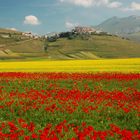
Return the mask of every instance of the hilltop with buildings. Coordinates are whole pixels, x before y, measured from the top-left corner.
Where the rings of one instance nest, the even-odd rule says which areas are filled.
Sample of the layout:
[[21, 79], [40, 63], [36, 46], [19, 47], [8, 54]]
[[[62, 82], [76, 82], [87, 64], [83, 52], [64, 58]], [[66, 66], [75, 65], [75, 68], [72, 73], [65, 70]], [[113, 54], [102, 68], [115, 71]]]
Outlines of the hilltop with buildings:
[[79, 33], [80, 34], [89, 33], [89, 34], [97, 32], [95, 31], [97, 30], [91, 27], [86, 27], [78, 26], [76, 27], [73, 29], [72, 28], [72, 32]]
[[70, 31], [63, 32], [57, 33], [53, 32], [42, 36], [37, 35], [30, 32], [24, 32], [14, 31], [2, 29], [0, 31], [0, 58], [1, 60], [8, 59], [38, 59], [42, 58], [49, 59], [56, 59], [54, 60], [61, 59], [91, 59], [112, 58], [123, 58], [140, 57], [140, 44], [134, 42], [124, 38], [109, 34], [110, 33], [100, 31], [95, 29], [91, 27], [86, 27], [78, 26], [76, 27]]

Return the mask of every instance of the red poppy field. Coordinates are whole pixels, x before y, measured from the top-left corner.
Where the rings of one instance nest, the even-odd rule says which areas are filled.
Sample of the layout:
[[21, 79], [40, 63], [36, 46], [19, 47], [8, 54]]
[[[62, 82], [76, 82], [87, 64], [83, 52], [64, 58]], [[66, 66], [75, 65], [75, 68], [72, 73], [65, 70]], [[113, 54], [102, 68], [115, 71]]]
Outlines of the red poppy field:
[[32, 140], [36, 139], [45, 140], [105, 140], [139, 140], [140, 138], [140, 74], [103, 73], [94, 74], [86, 73], [48, 73], [0, 73], [0, 140], [10, 139], [11, 140]]

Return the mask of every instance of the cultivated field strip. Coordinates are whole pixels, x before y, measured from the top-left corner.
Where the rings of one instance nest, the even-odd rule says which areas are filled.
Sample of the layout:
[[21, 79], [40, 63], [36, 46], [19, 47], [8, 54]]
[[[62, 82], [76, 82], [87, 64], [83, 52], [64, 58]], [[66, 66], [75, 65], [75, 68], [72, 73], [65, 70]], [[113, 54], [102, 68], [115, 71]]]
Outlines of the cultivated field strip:
[[0, 65], [0, 71], [3, 72], [122, 72], [126, 73], [130, 72], [135, 73], [139, 73], [140, 71], [140, 58], [137, 58], [133, 59], [112, 59], [94, 60], [72, 60], [54, 61], [43, 60], [37, 61], [25, 61], [19, 62], [17, 61], [3, 62], [1, 60]]

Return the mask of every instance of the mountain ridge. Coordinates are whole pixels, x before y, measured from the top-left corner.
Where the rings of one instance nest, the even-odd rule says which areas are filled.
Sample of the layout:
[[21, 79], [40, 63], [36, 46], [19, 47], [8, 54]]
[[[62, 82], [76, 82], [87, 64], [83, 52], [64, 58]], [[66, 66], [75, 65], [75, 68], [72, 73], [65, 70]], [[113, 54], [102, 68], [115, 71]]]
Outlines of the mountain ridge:
[[122, 35], [131, 33], [140, 32], [140, 16], [137, 16], [133, 15], [131, 16], [120, 18], [116, 16], [113, 17], [106, 20], [100, 24], [96, 26], [96, 29], [105, 31], [113, 34]]

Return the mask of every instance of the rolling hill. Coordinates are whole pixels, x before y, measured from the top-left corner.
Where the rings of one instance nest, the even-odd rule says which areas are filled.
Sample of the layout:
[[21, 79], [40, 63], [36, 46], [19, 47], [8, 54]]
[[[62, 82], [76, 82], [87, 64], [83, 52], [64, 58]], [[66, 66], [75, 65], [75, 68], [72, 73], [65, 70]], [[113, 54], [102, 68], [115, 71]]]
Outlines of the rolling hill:
[[43, 56], [44, 54], [44, 42], [42, 40], [38, 39], [34, 39], [27, 37], [23, 36], [22, 33], [23, 32], [9, 30], [5, 29], [0, 29], [0, 59], [21, 59], [29, 57], [34, 57]]
[[49, 43], [47, 54], [49, 59], [93, 59], [112, 58], [125, 58], [140, 57], [140, 44], [127, 40], [120, 38], [122, 37], [110, 36], [103, 35], [101, 36], [97, 35], [93, 35], [88, 41], [86, 40], [76, 39], [72, 40], [64, 39], [59, 39], [58, 41], [51, 43]]
[[[50, 60], [56, 60], [61, 59], [59, 60], [70, 59], [91, 59], [122, 58], [133, 58], [140, 57], [140, 44], [129, 40], [124, 39], [120, 37], [107, 35], [97, 35], [95, 34], [90, 36], [90, 38], [85, 40], [80, 38], [69, 39], [65, 38], [60, 38], [56, 41], [52, 42], [46, 42], [42, 39], [37, 39], [27, 38], [23, 37], [21, 32], [13, 32], [12, 30], [10, 37], [7, 38], [0, 36], [0, 58], [1, 60], [8, 59], [40, 59], [44, 58]], [[44, 50], [44, 44], [47, 43], [47, 51]], [[8, 33], [7, 29], [5, 34], [9, 34], [9, 31]], [[4, 30], [1, 32], [4, 33]]]
[[15, 34], [13, 33], [19, 34], [23, 33], [22, 32], [14, 30], [8, 29], [0, 28], [0, 33], [10, 33]]

